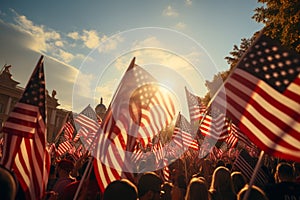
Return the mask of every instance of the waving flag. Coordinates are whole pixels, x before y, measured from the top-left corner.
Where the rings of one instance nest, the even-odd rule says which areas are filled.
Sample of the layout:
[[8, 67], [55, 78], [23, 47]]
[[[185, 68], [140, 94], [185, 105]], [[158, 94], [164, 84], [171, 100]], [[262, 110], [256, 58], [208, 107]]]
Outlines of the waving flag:
[[133, 59], [129, 67], [125, 73], [116, 91], [108, 109], [106, 115], [101, 124], [101, 133], [97, 134], [99, 138], [97, 143], [98, 147], [96, 148], [94, 165], [95, 171], [99, 185], [102, 191], [112, 181], [121, 178], [124, 173], [129, 172], [133, 172], [135, 165], [131, 160], [131, 155], [138, 139], [142, 139], [147, 143], [149, 137], [152, 138], [160, 132], [163, 127], [170, 123], [173, 119], [175, 112], [174, 104], [168, 92], [162, 92], [161, 88], [158, 83], [150, 74], [134, 63], [135, 59]]
[[199, 128], [201, 132], [202, 135], [212, 139], [217, 140], [224, 141], [228, 137], [230, 130], [230, 126], [228, 118], [223, 114], [220, 114], [216, 116], [213, 116], [206, 114]]
[[46, 114], [45, 105], [46, 101], [45, 97], [45, 85], [43, 61], [43, 56], [41, 56], [26, 87], [20, 100], [15, 105], [3, 127], [3, 131], [5, 136], [4, 152], [1, 162], [7, 169], [13, 170], [24, 192], [27, 199], [41, 199], [44, 194], [47, 183], [50, 166], [50, 156], [46, 148]]
[[64, 128], [64, 138], [67, 140], [72, 140], [73, 138], [73, 134], [75, 129], [73, 125], [72, 126], [71, 121], [70, 123], [69, 121], [65, 123]]
[[300, 72], [300, 55], [292, 50], [284, 47], [278, 42], [262, 34], [260, 35], [253, 44], [243, 56], [232, 73], [227, 79], [224, 85], [224, 89], [218, 92], [214, 99], [215, 106], [222, 108], [226, 107], [227, 114], [243, 133], [246, 134], [251, 141], [268, 154], [290, 160], [300, 161]]
[[185, 87], [186, 95], [189, 111], [191, 124], [194, 124], [194, 122], [198, 122], [198, 125], [201, 120], [206, 109], [206, 106], [201, 103], [201, 98], [193, 94]]
[[232, 123], [230, 125], [230, 131], [229, 135], [226, 139], [225, 141], [227, 144], [229, 149], [230, 148], [235, 148], [237, 145], [238, 141], [237, 130], [236, 126]]
[[191, 126], [190, 124], [184, 116], [179, 113], [174, 129], [172, 140], [178, 147], [184, 149], [182, 150], [186, 150], [189, 148], [196, 150], [199, 150], [199, 146], [197, 141], [191, 134]]
[[77, 130], [83, 127], [89, 131], [90, 132], [94, 132], [95, 134], [98, 130], [100, 126], [99, 122], [98, 124], [98, 119], [97, 115], [93, 109], [89, 104], [88, 106], [81, 111], [75, 118], [74, 120], [77, 126], [75, 127], [79, 126], [79, 128]]
[[68, 139], [67, 141], [65, 141], [59, 144], [57, 151], [58, 156], [60, 156], [68, 152], [73, 146]]

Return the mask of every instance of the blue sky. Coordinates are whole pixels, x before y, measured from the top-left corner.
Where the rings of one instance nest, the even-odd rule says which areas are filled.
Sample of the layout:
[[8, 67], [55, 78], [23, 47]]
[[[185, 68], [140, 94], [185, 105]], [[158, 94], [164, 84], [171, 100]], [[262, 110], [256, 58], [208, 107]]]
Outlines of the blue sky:
[[248, 38], [262, 28], [262, 24], [256, 23], [251, 17], [255, 8], [262, 5], [253, 0], [244, 1], [236, 0], [220, 1], [222, 0], [198, 1], [186, 0], [160, 1], [156, 0], [150, 1], [104, 1], [100, 0], [82, 1], [69, 0], [61, 1], [14, 1], [3, 0], [0, 4], [0, 65], [9, 64], [14, 65], [11, 69], [14, 78], [24, 87], [40, 55], [45, 55], [46, 84], [50, 93], [54, 88], [62, 108], [80, 112], [88, 103], [94, 106], [99, 103], [100, 96], [104, 98], [104, 102], [107, 106], [122, 75], [133, 57], [136, 57], [136, 63], [146, 69], [170, 89], [177, 98], [180, 110], [185, 110], [184, 85], [197, 95], [202, 96], [207, 92], [203, 82], [212, 78], [213, 74], [229, 69], [225, 59], [235, 44], [239, 45], [241, 38]]

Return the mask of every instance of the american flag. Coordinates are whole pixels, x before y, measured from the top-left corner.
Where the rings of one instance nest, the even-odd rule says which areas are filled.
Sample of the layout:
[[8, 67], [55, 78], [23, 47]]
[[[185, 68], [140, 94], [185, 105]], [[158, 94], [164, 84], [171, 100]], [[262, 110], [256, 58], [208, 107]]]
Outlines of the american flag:
[[200, 121], [206, 109], [206, 106], [201, 103], [201, 98], [196, 95], [192, 93], [185, 87], [187, 101], [190, 115], [190, 120], [193, 121]]
[[228, 137], [230, 129], [229, 123], [229, 119], [223, 114], [219, 114], [216, 116], [212, 116], [208, 114], [206, 114], [200, 125], [199, 129], [200, 129], [202, 135], [206, 137], [221, 141], [224, 141]]
[[226, 107], [227, 114], [243, 133], [247, 135], [249, 139], [261, 149], [267, 153], [274, 156], [289, 160], [300, 161], [300, 73], [300, 55], [292, 50], [282, 46], [276, 41], [262, 34], [260, 34], [254, 43], [243, 56], [232, 73], [227, 79], [223, 90], [214, 97], [215, 106], [222, 108]]
[[97, 146], [95, 154], [94, 167], [98, 182], [102, 192], [112, 180], [120, 179], [125, 172], [131, 173], [135, 164], [131, 159], [137, 139], [143, 139], [147, 142], [149, 137], [153, 138], [165, 126], [172, 121], [175, 114], [175, 108], [172, 100], [168, 93], [162, 91], [156, 80], [147, 72], [135, 64], [135, 57], [124, 75], [116, 91], [101, 125], [101, 129], [99, 134], [97, 134], [98, 138]]
[[[248, 152], [244, 149], [242, 149], [238, 156], [233, 164], [233, 169], [239, 171], [243, 174], [246, 179], [247, 182], [249, 182], [253, 174], [253, 172], [257, 162], [257, 158], [251, 157]], [[254, 184], [259, 186], [262, 187], [267, 183], [267, 176], [264, 172], [262, 168], [259, 168], [258, 172], [255, 178]]]
[[89, 151], [93, 149], [95, 147], [92, 145], [95, 145], [94, 142], [97, 133], [95, 132], [89, 132], [89, 130], [84, 127], [81, 127], [78, 132], [74, 139], [74, 142], [77, 142], [80, 138], [81, 143], [84, 145], [85, 149], [88, 149]]
[[64, 128], [64, 138], [67, 140], [72, 140], [73, 138], [73, 134], [75, 129], [73, 125], [72, 126], [71, 121], [70, 123], [69, 121], [65, 123]]
[[163, 163], [164, 161], [164, 166], [162, 170], [163, 175], [162, 178], [164, 181], [169, 182], [170, 180], [170, 175], [171, 177], [170, 170], [170, 169], [168, 165], [168, 159], [166, 158], [164, 158]]
[[43, 56], [41, 56], [26, 87], [20, 100], [15, 105], [3, 127], [3, 131], [5, 136], [4, 153], [1, 162], [8, 170], [13, 170], [24, 192], [27, 199], [42, 199], [45, 191], [45, 186], [47, 185], [50, 166], [50, 156], [46, 146], [46, 117], [45, 102], [46, 104], [44, 69], [43, 60]]
[[202, 119], [206, 110], [206, 106], [205, 105], [201, 103], [201, 98], [193, 94], [185, 87], [186, 95], [189, 111], [190, 118], [190, 122], [194, 127], [194, 125], [198, 127], [194, 128], [197, 130], [199, 125], [199, 123]]
[[97, 115], [94, 110], [89, 104], [88, 106], [83, 109], [74, 119], [77, 130], [79, 130], [81, 126], [82, 127], [86, 128], [89, 132], [97, 132], [100, 126], [99, 122], [98, 124], [99, 118], [98, 120]]
[[69, 151], [73, 146], [68, 139], [67, 141], [61, 142], [58, 146], [57, 152], [58, 156], [61, 156]]
[[179, 113], [177, 117], [177, 120], [175, 125], [173, 134], [172, 139], [173, 142], [177, 145], [184, 150], [188, 150], [188, 148], [194, 149], [195, 150], [199, 150], [199, 147], [198, 142], [191, 134], [192, 131], [190, 123], [187, 120], [183, 115]]
[[256, 145], [252, 143], [246, 135], [242, 133], [238, 127], [233, 123], [231, 121], [230, 126], [230, 133], [227, 139], [226, 140], [227, 143], [230, 144], [230, 141], [234, 147], [234, 144], [237, 139], [238, 141], [239, 142], [243, 144], [247, 146], [245, 147], [256, 148]]
[[238, 137], [237, 134], [238, 136], [237, 127], [232, 123], [230, 123], [230, 132], [228, 136], [225, 140], [226, 144], [227, 142], [228, 148], [235, 148], [237, 145], [238, 141]]

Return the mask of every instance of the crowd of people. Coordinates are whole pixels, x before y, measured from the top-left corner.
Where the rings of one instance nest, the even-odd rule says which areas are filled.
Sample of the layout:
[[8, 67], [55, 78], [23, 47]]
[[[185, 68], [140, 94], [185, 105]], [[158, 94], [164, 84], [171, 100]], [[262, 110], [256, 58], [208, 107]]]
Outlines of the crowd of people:
[[[242, 172], [234, 168], [233, 164], [223, 160], [213, 161], [207, 158], [199, 159], [198, 166], [194, 167], [199, 169], [195, 171], [188, 167], [179, 159], [169, 165], [170, 175], [170, 179], [166, 181], [160, 175], [160, 171], [151, 171], [135, 174], [133, 180], [125, 179], [117, 180], [110, 182], [102, 193], [99, 187], [96, 178], [91, 166], [89, 166], [89, 156], [84, 156], [76, 161], [66, 157], [58, 161], [54, 161], [51, 166], [48, 183], [44, 199], [46, 200], [61, 199], [66, 200], [75, 198], [80, 200], [85, 199], [114, 200], [157, 200], [155, 199], [167, 200], [243, 200], [246, 194], [248, 200], [296, 200], [300, 199], [300, 163], [276, 159], [275, 167], [265, 166], [267, 176], [263, 185], [255, 184], [249, 186], [249, 180], [246, 179]], [[0, 193], [1, 199], [22, 199], [22, 192], [16, 183], [11, 172], [1, 166], [0, 171], [1, 188]]]

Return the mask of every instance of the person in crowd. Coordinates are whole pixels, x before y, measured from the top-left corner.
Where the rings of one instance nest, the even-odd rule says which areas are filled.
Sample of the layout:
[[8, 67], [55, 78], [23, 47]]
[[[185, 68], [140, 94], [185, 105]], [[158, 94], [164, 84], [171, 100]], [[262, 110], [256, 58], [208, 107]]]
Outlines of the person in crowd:
[[47, 187], [47, 191], [52, 191], [53, 188], [57, 180], [56, 171], [56, 167], [55, 165], [51, 165], [50, 168], [50, 170], [48, 180]]
[[67, 185], [66, 185], [64, 190], [61, 194], [58, 199], [65, 200], [70, 200], [74, 199], [76, 193], [81, 181], [83, 181], [79, 192], [77, 198], [79, 200], [83, 199], [86, 200], [97, 200], [101, 198], [101, 194], [100, 189], [97, 182], [96, 177], [91, 165], [89, 169], [87, 169], [89, 162], [87, 159], [84, 163], [78, 170], [79, 177], [82, 177], [85, 171], [85, 170], [89, 170], [86, 174], [84, 180], [77, 180], [72, 182]]
[[294, 161], [293, 166], [295, 177], [295, 181], [298, 183], [300, 183], [300, 163], [299, 162], [295, 162]]
[[137, 187], [139, 200], [158, 200], [160, 199], [161, 191], [161, 187], [163, 182], [162, 180], [156, 173], [152, 172], [144, 172], [146, 173], [142, 174], [138, 181]]
[[16, 198], [17, 192], [17, 184], [12, 173], [8, 170], [2, 166], [0, 164], [0, 199], [10, 200], [14, 200]]
[[234, 191], [237, 195], [239, 191], [245, 186], [246, 182], [245, 178], [242, 173], [238, 171], [235, 171], [231, 173], [231, 177], [233, 185]]
[[103, 195], [103, 200], [137, 200], [138, 198], [137, 189], [135, 185], [133, 183], [126, 179], [122, 179], [120, 180], [116, 180], [110, 183], [106, 188]]
[[231, 174], [229, 170], [225, 167], [221, 166], [217, 168], [216, 168], [213, 173], [211, 185], [209, 191], [210, 195], [212, 200], [234, 200], [236, 199], [236, 195], [234, 191], [232, 182], [231, 178]]
[[205, 200], [209, 200], [209, 197], [208, 188], [205, 182], [199, 178], [195, 177], [191, 179], [187, 187], [187, 191], [185, 196], [185, 200], [200, 200], [198, 199]]
[[169, 182], [164, 182], [162, 186], [161, 200], [172, 200], [172, 198], [171, 193], [173, 188], [173, 184]]
[[74, 166], [73, 162], [69, 160], [65, 159], [63, 159], [58, 161], [57, 160], [57, 165], [56, 170], [58, 178], [52, 189], [58, 196], [64, 191], [65, 187], [66, 186], [70, 183], [75, 181], [75, 179], [74, 178], [70, 176], [70, 172], [73, 170]]
[[183, 200], [186, 193], [186, 189], [187, 187], [186, 183], [186, 179], [184, 175], [183, 174], [179, 174], [174, 181], [173, 184], [174, 185], [171, 193], [172, 196], [172, 200]]
[[216, 161], [215, 169], [216, 168], [220, 166], [224, 166], [225, 168], [225, 162], [222, 160], [220, 159]]
[[[263, 191], [263, 190], [258, 187], [254, 185], [251, 188], [251, 189], [248, 194], [247, 200], [268, 200], [268, 199], [266, 195]], [[249, 186], [247, 185], [245, 185], [239, 192], [237, 195], [237, 200], [244, 200], [244, 197], [246, 193], [249, 189]]]
[[209, 185], [210, 185], [212, 178], [212, 176], [214, 169], [212, 161], [209, 160], [209, 159], [205, 159], [201, 162], [198, 175], [204, 177], [208, 184]]
[[275, 184], [270, 184], [265, 187], [265, 192], [267, 196], [270, 200], [279, 200], [296, 199], [300, 199], [300, 186], [299, 184], [295, 182], [295, 178], [293, 169], [292, 165], [286, 162], [282, 162], [277, 165], [275, 175]]

